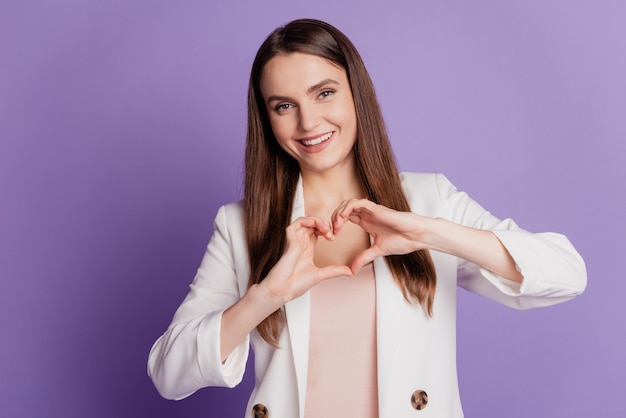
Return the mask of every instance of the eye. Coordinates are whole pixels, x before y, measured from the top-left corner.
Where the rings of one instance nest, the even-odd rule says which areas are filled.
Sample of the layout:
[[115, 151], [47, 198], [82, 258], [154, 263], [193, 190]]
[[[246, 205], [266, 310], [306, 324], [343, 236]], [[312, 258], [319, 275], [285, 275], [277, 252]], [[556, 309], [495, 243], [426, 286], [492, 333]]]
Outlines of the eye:
[[280, 112], [282, 112], [290, 109], [294, 106], [292, 104], [288, 103], [282, 103], [275, 106], [275, 111]]
[[326, 90], [322, 92], [321, 92], [319, 96], [321, 98], [326, 98], [334, 94], [334, 91], [330, 90]]

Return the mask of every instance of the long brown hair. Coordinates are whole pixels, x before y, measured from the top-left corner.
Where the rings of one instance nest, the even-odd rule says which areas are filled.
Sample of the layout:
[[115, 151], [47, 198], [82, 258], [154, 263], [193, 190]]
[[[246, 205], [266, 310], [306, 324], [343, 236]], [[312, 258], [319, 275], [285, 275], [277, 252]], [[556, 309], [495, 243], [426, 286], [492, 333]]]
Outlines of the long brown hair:
[[[273, 31], [259, 48], [252, 67], [248, 96], [248, 125], [245, 161], [244, 218], [250, 268], [249, 286], [260, 283], [282, 256], [286, 243], [285, 230], [289, 224], [299, 172], [299, 164], [279, 146], [273, 134], [260, 88], [260, 81], [265, 64], [277, 54], [304, 53], [322, 57], [345, 69], [351, 87], [357, 116], [357, 137], [354, 149], [357, 172], [363, 189], [370, 200], [396, 210], [410, 211], [409, 205], [403, 191], [380, 109], [371, 79], [357, 50], [348, 38], [333, 26], [318, 20], [302, 19], [293, 21]], [[431, 316], [436, 284], [434, 265], [427, 249], [408, 254], [387, 256], [386, 261], [406, 300], [417, 300]], [[275, 346], [285, 319], [283, 310], [279, 309], [259, 324], [257, 330], [266, 341]]]

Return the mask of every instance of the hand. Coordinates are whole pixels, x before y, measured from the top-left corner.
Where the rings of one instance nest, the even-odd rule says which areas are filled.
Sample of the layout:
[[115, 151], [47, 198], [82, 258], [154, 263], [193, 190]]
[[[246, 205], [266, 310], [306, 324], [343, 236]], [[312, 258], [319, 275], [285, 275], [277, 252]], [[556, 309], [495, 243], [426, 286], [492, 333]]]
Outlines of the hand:
[[315, 247], [318, 237], [330, 240], [334, 238], [333, 231], [330, 225], [314, 217], [300, 217], [286, 228], [286, 248], [284, 254], [261, 283], [260, 286], [266, 286], [269, 293], [277, 298], [277, 304], [281, 305], [300, 296], [323, 280], [344, 275], [352, 275], [352, 270], [347, 266], [334, 265], [318, 268], [313, 261]]
[[426, 227], [430, 219], [410, 212], [402, 212], [393, 210], [365, 199], [351, 199], [343, 202], [334, 212], [332, 218], [333, 233], [338, 234], [347, 221], [358, 225], [373, 237], [373, 242], [371, 246], [359, 254], [354, 260], [350, 269], [355, 273], [363, 266], [380, 256], [407, 254], [427, 247], [422, 240], [426, 232]]

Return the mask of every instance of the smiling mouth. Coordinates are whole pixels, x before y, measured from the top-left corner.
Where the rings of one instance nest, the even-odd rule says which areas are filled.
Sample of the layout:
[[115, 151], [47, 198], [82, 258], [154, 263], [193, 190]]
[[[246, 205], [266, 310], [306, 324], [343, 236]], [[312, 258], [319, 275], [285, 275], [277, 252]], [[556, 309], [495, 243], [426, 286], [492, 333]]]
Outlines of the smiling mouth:
[[333, 134], [333, 132], [330, 132], [313, 139], [304, 140], [300, 140], [301, 143], [305, 146], [309, 147], [320, 144], [328, 140]]

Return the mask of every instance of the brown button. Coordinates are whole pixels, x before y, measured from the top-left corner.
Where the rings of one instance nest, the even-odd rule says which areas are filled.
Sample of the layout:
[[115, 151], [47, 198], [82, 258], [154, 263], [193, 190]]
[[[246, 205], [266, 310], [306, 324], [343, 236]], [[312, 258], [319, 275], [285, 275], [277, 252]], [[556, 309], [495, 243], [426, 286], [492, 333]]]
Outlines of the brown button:
[[414, 409], [418, 410], [422, 410], [423, 409], [427, 406], [428, 400], [428, 396], [426, 392], [422, 390], [417, 390], [412, 394], [411, 399], [411, 403]]
[[255, 418], [269, 418], [268, 410], [266, 406], [262, 404], [257, 404], [253, 406], [252, 411], [252, 417]]

